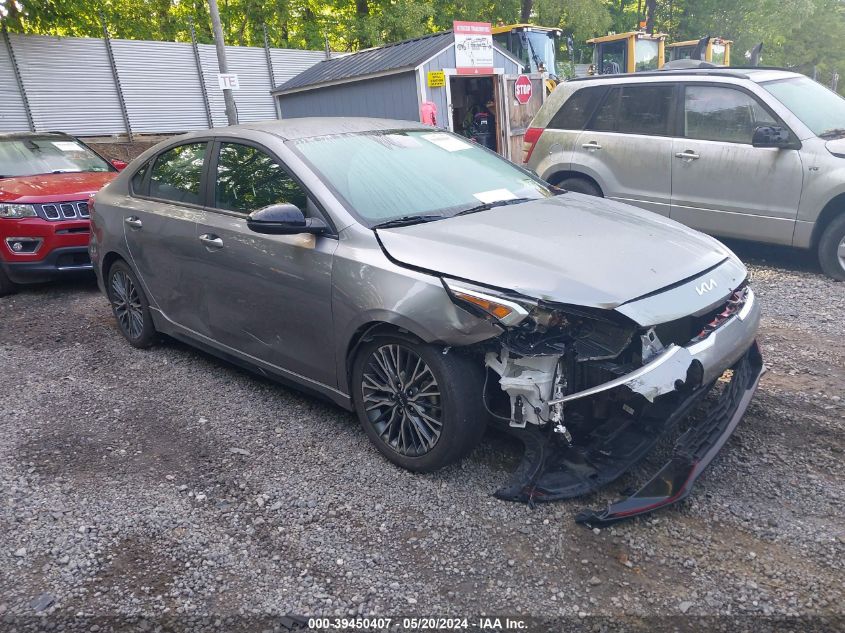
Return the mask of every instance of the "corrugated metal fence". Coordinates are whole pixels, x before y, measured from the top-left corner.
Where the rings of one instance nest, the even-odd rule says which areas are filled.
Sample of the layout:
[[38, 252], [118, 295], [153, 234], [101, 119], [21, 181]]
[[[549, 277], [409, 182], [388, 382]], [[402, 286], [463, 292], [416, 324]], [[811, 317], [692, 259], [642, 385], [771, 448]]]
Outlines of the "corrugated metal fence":
[[[60, 130], [82, 136], [146, 133], [172, 133], [227, 125], [223, 97], [217, 82], [218, 66], [214, 45], [184, 43], [35, 36], [3, 33], [0, 37], [0, 132]], [[324, 52], [274, 48], [268, 49], [250, 47], [227, 47], [228, 71], [239, 75], [240, 90], [234, 92], [240, 122], [276, 118], [275, 105], [269, 91], [324, 58]]]

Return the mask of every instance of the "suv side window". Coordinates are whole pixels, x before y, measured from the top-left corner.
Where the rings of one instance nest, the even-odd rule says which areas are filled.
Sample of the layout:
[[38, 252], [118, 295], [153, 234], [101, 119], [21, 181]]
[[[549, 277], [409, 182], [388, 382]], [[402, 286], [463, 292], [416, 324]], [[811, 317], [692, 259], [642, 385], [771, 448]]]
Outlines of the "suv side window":
[[162, 153], [156, 158], [150, 174], [149, 197], [177, 202], [193, 204], [200, 204], [200, 191], [204, 159], [207, 142], [201, 142], [176, 146]]
[[243, 213], [248, 213], [272, 204], [287, 203], [293, 204], [307, 214], [307, 194], [276, 160], [263, 151], [252, 146], [225, 142], [221, 143], [217, 163], [214, 207], [221, 209]]
[[754, 130], [757, 125], [778, 123], [754, 97], [742, 91], [730, 87], [714, 86], [699, 86], [691, 85], [685, 87], [684, 110], [684, 134], [686, 138], [704, 140], [751, 144]]
[[547, 127], [553, 129], [582, 131], [605, 91], [605, 87], [588, 87], [575, 91], [552, 118]]
[[594, 115], [593, 119], [586, 128], [593, 131], [603, 131], [610, 132], [615, 131], [617, 120], [617, 114], [621, 88], [617, 87], [612, 89]]
[[674, 99], [674, 84], [661, 84], [644, 84], [615, 87], [598, 109], [593, 120], [587, 128], [593, 131], [601, 131], [660, 136], [671, 135], [672, 106]]

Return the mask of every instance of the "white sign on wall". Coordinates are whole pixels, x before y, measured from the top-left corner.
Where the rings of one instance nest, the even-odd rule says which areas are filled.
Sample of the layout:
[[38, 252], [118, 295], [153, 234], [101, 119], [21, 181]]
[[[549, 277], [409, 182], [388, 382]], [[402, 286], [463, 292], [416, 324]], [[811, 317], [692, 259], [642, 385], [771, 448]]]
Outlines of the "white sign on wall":
[[492, 35], [492, 27], [490, 23], [456, 21], [452, 24], [455, 41], [456, 69], [458, 74], [492, 74], [494, 70], [494, 53]]
[[221, 90], [229, 89], [234, 90], [239, 90], [239, 80], [237, 74], [229, 73], [219, 73], [217, 74], [219, 86]]

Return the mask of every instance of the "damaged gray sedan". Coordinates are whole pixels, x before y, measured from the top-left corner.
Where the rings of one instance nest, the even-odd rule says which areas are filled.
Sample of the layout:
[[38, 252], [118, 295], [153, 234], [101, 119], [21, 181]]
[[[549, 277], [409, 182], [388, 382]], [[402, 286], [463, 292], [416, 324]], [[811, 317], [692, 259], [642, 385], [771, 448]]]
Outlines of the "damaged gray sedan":
[[598, 512], [583, 512], [578, 520], [605, 524], [681, 500], [736, 427], [756, 388], [763, 366], [755, 340], [760, 314], [744, 265], [718, 241], [657, 215], [622, 204], [556, 189], [485, 149], [452, 134], [408, 122], [371, 119], [294, 119], [237, 126], [180, 136], [148, 150], [97, 195], [92, 212], [91, 257], [122, 334], [134, 347], [150, 346], [162, 332], [275, 379], [318, 393], [355, 412], [368, 436], [383, 455], [404, 468], [425, 472], [453, 463], [471, 451], [489, 425], [497, 425], [522, 441], [526, 451], [520, 466], [496, 494], [503, 499], [536, 503], [585, 495], [613, 481], [645, 457], [661, 438], [684, 426], [669, 462], [636, 492]]

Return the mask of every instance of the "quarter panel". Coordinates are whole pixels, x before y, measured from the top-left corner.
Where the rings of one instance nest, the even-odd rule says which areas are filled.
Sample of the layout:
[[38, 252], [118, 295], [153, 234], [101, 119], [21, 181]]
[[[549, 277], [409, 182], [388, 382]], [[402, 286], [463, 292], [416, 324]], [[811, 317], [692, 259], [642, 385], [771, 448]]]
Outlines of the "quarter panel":
[[[804, 168], [804, 184], [797, 216], [801, 223], [815, 223], [828, 202], [837, 196], [845, 193], [845, 159], [831, 154], [826, 147], [824, 140], [814, 137], [804, 141], [800, 152]], [[794, 245], [806, 247], [811, 245], [809, 238], [811, 233], [796, 226]]]
[[335, 324], [338, 389], [348, 389], [346, 355], [356, 334], [362, 327], [375, 322], [389, 323], [405, 329], [427, 342], [455, 346], [469, 345], [497, 336], [503, 331], [486, 320], [474, 316], [458, 307], [452, 302], [438, 277], [399, 266], [391, 262], [382, 251], [373, 232], [356, 225], [342, 232], [333, 265], [333, 290], [332, 309]]

